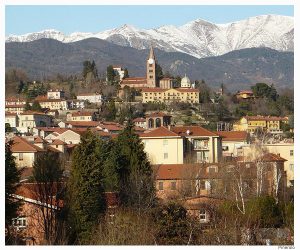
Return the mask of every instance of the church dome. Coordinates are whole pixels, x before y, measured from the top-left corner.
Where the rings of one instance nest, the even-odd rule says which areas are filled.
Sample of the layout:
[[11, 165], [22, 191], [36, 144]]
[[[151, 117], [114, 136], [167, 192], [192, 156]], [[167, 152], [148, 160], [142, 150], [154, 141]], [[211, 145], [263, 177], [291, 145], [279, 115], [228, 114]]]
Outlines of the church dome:
[[189, 78], [185, 75], [186, 76], [182, 78], [181, 81], [181, 87], [184, 88], [190, 88], [191, 86], [191, 82]]

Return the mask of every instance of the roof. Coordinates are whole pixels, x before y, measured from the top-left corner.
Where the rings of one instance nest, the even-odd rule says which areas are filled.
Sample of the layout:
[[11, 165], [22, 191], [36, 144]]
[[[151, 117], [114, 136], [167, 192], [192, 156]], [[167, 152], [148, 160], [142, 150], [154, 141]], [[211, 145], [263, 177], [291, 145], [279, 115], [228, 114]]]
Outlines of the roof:
[[[158, 165], [153, 165], [154, 170], [153, 170], [156, 176], [156, 180], [171, 180], [180, 179], [191, 178], [191, 176], [187, 176], [190, 174], [196, 177], [197, 170], [198, 171], [200, 171], [199, 164], [162, 164]], [[190, 169], [191, 171], [188, 170]]]
[[[171, 127], [171, 130], [177, 134], [181, 136], [218, 136], [217, 134], [202, 127], [198, 126], [179, 126], [177, 127]], [[190, 131], [189, 132], [189, 133], [186, 132]]]
[[51, 151], [55, 153], [62, 153], [62, 152], [53, 147], [49, 145], [47, 147], [48, 152], [49, 151]]
[[80, 93], [82, 94], [77, 94], [77, 96], [89, 96], [102, 95], [99, 93]]
[[11, 139], [13, 142], [13, 144], [11, 146], [11, 150], [13, 153], [18, 152], [27, 152], [29, 153], [34, 152], [32, 153], [39, 152], [44, 152], [45, 150], [29, 142], [24, 138], [17, 136], [16, 136]]
[[74, 112], [70, 114], [75, 117], [76, 116], [93, 116], [94, 112], [82, 111], [77, 111], [79, 112]]
[[223, 138], [223, 141], [246, 141], [248, 135], [246, 131], [217, 131], [216, 133]]
[[136, 85], [143, 84], [147, 84], [147, 78], [143, 77], [129, 77], [124, 79], [123, 79], [120, 84], [122, 85], [129, 84], [138, 84]]
[[145, 122], [146, 120], [146, 119], [142, 117], [137, 117], [139, 118], [136, 118], [132, 121], [135, 122]]
[[262, 160], [266, 162], [282, 162], [287, 161], [287, 160], [281, 157], [279, 157], [281, 156], [276, 154], [270, 153], [268, 153], [262, 156]]
[[257, 115], [259, 116], [246, 116], [242, 117], [250, 121], [262, 121], [260, 120], [269, 121], [284, 121], [282, 120], [288, 121], [288, 118], [286, 117], [269, 116], [263, 116]]
[[64, 123], [69, 124], [76, 127], [76, 126], [81, 127], [95, 127], [99, 125], [99, 122], [95, 121], [68, 121]]
[[11, 105], [5, 105], [6, 108], [20, 108], [25, 107], [25, 104], [15, 104]]
[[150, 131], [149, 130], [144, 132], [143, 134], [140, 134], [141, 139], [142, 138], [159, 137], [180, 137], [177, 134], [164, 127], [160, 127]]
[[25, 111], [19, 115], [40, 115], [49, 116], [50, 118], [50, 116], [42, 112], [33, 111], [31, 110], [27, 110], [29, 111]]
[[253, 91], [249, 90], [241, 90], [236, 93], [238, 94], [253, 94]]
[[146, 117], [171, 117], [171, 115], [161, 112], [153, 112], [151, 113], [146, 115]]
[[55, 132], [59, 134], [61, 134], [66, 131], [70, 129], [68, 128], [52, 127], [36, 127], [36, 129], [45, 131], [46, 132]]
[[54, 139], [52, 143], [49, 144], [54, 145], [65, 145], [66, 143], [59, 139], [55, 139], [55, 141]]
[[39, 136], [38, 136], [34, 139], [34, 143], [48, 143], [48, 142]]
[[[145, 92], [165, 92], [171, 89], [154, 88], [143, 88], [142, 91]], [[188, 93], [193, 92], [199, 93], [199, 90], [198, 89], [186, 88], [176, 88], [172, 89], [183, 93], [184, 92]]]
[[5, 116], [15, 116], [13, 117], [17, 116], [17, 114], [8, 112], [5, 112]]
[[27, 100], [25, 98], [15, 97], [9, 97], [5, 99], [5, 101], [10, 102], [14, 101], [15, 102], [24, 102]]

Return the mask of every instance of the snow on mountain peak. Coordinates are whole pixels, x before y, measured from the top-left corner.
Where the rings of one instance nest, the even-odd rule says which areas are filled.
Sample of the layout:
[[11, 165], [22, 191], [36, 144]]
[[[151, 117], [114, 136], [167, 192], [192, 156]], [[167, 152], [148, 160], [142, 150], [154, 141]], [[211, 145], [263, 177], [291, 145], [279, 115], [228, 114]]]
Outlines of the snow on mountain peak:
[[148, 29], [140, 29], [126, 23], [120, 27], [96, 33], [75, 32], [68, 35], [54, 29], [49, 29], [38, 32], [26, 34], [20, 36], [10, 35], [6, 38], [6, 42], [27, 42], [43, 38], [52, 38], [65, 43], [79, 41], [87, 38], [94, 37], [107, 40], [113, 43], [124, 46], [130, 46], [139, 49], [149, 48], [151, 44], [162, 50], [183, 52], [199, 58], [209, 56], [220, 55], [236, 49], [255, 47], [268, 47], [279, 50], [293, 50], [294, 36], [294, 18], [289, 16], [283, 16], [270, 14], [251, 17], [243, 20], [222, 24], [215, 24], [202, 19], [197, 19], [187, 23], [179, 27], [172, 25], [165, 25], [158, 28]]

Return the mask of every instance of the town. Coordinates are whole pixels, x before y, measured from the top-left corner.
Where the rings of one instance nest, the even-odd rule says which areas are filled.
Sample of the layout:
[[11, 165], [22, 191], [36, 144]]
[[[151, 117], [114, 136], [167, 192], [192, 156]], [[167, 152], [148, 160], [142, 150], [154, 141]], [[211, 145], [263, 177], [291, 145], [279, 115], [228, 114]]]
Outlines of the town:
[[188, 75], [174, 76], [164, 71], [155, 54], [155, 48], [151, 47], [145, 60], [146, 70], [144, 77], [132, 77], [124, 65], [108, 65], [105, 76], [100, 78], [94, 61], [85, 61], [81, 78], [59, 76], [53, 81], [28, 81], [16, 71], [11, 71], [5, 79], [17, 82], [17, 88], [9, 91], [12, 95], [6, 97], [5, 103], [6, 211], [6, 244], [43, 245], [65, 245], [70, 244], [93, 245], [258, 245], [292, 245], [294, 234], [294, 142], [293, 96], [289, 93], [278, 92], [272, 84], [255, 82], [248, 89], [230, 93], [222, 83], [217, 91], [209, 87], [203, 79], [191, 81]]

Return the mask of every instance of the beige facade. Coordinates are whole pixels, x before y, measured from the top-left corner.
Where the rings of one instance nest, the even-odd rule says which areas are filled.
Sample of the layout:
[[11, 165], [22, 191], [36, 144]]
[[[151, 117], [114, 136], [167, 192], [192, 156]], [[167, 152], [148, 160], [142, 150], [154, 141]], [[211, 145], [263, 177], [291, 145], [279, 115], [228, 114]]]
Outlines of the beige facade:
[[93, 121], [94, 119], [94, 114], [89, 112], [77, 112], [73, 113], [68, 113], [67, 116], [67, 121]]
[[19, 126], [17, 129], [21, 132], [28, 132], [28, 129], [31, 129], [35, 127], [50, 127], [52, 124], [52, 117], [43, 113], [41, 113], [28, 111], [19, 115]]
[[162, 137], [145, 138], [141, 135], [142, 142], [144, 143], [145, 149], [144, 149], [148, 156], [149, 160], [152, 164], [182, 164], [183, 162], [183, 140], [182, 138], [178, 136], [170, 137], [166, 137], [162, 136]]
[[15, 128], [18, 127], [18, 118], [16, 114], [9, 113], [5, 113], [5, 123], [8, 123], [9, 124], [11, 128]]
[[159, 87], [163, 89], [169, 89], [174, 87], [175, 83], [174, 84], [174, 79], [170, 78], [163, 78], [159, 80]]
[[147, 89], [143, 89], [142, 94], [142, 101], [143, 103], [152, 102], [170, 102], [174, 101], [192, 103], [199, 103], [199, 90], [195, 89], [183, 88], [169, 89], [153, 88], [149, 88]]
[[246, 116], [241, 118], [239, 122], [235, 124], [233, 124], [233, 130], [236, 131], [246, 131], [250, 133], [256, 132], [254, 131], [259, 128], [265, 131], [272, 133], [278, 133], [282, 132], [282, 131], [281, 127], [282, 123], [288, 123], [288, 118], [286, 117], [282, 117], [262, 116]]
[[5, 108], [5, 112], [16, 113], [14, 114], [19, 114], [23, 112], [24, 112], [24, 104], [9, 104], [11, 105], [6, 105]]
[[49, 90], [47, 93], [47, 98], [50, 99], [61, 99], [65, 97], [65, 92], [63, 90], [59, 90], [58, 89], [54, 90]]
[[60, 99], [50, 99], [46, 100], [39, 100], [39, 103], [42, 108], [48, 108], [52, 110], [68, 110], [68, 105], [66, 100]]
[[77, 100], [81, 100], [90, 102], [91, 103], [101, 103], [102, 101], [102, 95], [97, 93], [88, 93], [86, 94], [81, 94], [77, 95]]
[[33, 167], [33, 164], [36, 158], [37, 153], [35, 152], [17, 152], [19, 153], [15, 153], [11, 154], [15, 157], [15, 161], [18, 168], [27, 167]]

